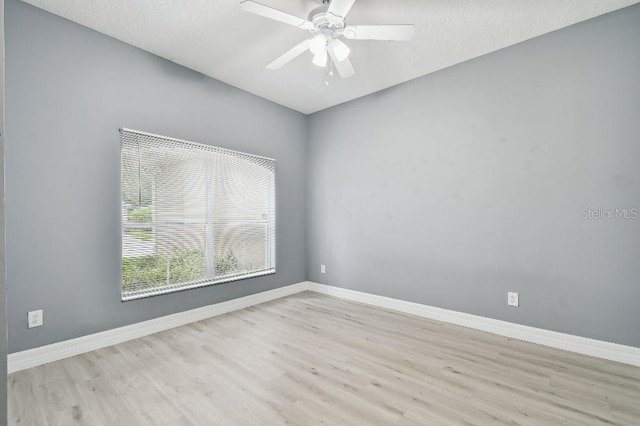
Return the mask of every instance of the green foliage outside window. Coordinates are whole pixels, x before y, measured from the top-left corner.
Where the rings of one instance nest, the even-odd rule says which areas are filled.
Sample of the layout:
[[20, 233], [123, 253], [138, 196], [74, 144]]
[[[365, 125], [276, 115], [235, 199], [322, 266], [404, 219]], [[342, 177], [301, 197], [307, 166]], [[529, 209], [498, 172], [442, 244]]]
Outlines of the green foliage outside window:
[[[195, 249], [176, 254], [169, 259], [156, 255], [123, 258], [123, 288], [126, 291], [167, 285], [167, 272], [169, 276], [169, 284], [176, 284], [203, 280], [205, 279], [203, 251]], [[215, 274], [218, 277], [241, 272], [238, 261], [232, 251], [228, 250], [224, 254], [215, 256], [214, 261]]]
[[167, 266], [169, 274], [169, 283], [174, 284], [198, 280], [202, 280], [204, 276], [204, 264], [201, 250], [191, 250], [174, 255], [168, 260], [158, 255], [153, 255], [137, 257], [123, 258], [123, 289], [130, 290], [139, 288], [160, 286], [167, 284]]
[[[127, 217], [129, 222], [143, 223], [152, 221], [152, 210], [150, 206], [133, 209], [128, 211]], [[148, 241], [152, 240], [153, 236], [151, 228], [130, 228], [124, 230], [125, 234], [130, 236], [144, 241]]]
[[152, 210], [150, 206], [145, 206], [147, 207], [142, 207], [130, 210], [128, 213], [128, 220], [132, 222], [152, 222]]
[[222, 255], [216, 255], [214, 261], [215, 271], [216, 275], [221, 276], [227, 275], [238, 272], [239, 268], [238, 261], [232, 251], [228, 250]]

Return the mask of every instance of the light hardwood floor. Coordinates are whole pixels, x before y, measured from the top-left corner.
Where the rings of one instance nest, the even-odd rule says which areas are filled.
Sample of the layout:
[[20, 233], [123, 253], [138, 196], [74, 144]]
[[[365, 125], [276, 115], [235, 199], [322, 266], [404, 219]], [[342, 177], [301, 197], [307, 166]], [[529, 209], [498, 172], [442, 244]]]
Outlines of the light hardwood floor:
[[10, 375], [9, 380], [9, 424], [18, 425], [316, 425], [320, 424], [379, 425], [515, 424], [532, 425], [561, 424], [585, 425], [598, 424], [640, 425], [640, 368], [595, 359], [450, 325], [306, 292], [236, 312]]

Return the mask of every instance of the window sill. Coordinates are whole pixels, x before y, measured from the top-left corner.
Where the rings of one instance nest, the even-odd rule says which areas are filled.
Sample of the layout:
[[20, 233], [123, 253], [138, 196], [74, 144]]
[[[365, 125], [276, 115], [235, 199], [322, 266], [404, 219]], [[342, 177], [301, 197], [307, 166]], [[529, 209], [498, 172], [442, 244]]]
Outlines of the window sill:
[[191, 284], [185, 284], [169, 286], [164, 286], [159, 288], [131, 291], [122, 293], [122, 301], [124, 302], [144, 298], [165, 294], [177, 292], [191, 289], [209, 286], [236, 281], [262, 276], [267, 275], [275, 274], [275, 268], [267, 270], [225, 278], [219, 280], [204, 282], [199, 282]]

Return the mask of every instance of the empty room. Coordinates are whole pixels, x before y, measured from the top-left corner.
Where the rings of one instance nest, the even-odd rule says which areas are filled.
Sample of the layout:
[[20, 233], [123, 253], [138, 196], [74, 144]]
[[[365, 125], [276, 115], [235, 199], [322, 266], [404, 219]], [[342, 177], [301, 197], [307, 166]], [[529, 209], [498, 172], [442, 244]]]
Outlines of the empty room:
[[254, 0], [4, 0], [0, 6], [1, 109], [0, 320], [7, 331], [1, 339], [0, 425], [601, 425], [640, 425], [640, 2], [636, 0]]

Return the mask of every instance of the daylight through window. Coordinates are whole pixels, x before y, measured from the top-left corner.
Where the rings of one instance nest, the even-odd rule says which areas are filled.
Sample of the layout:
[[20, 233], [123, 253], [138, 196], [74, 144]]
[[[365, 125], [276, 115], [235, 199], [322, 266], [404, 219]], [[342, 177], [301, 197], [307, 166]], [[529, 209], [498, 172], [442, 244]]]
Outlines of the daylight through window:
[[121, 135], [122, 198], [122, 299], [126, 300], [190, 288], [251, 277], [275, 272], [275, 160], [229, 150], [122, 128]]

